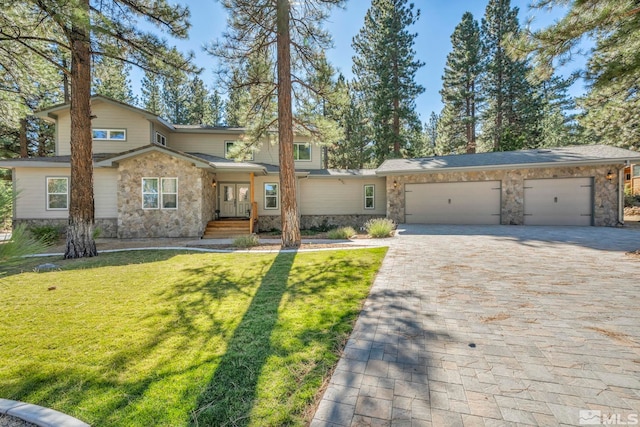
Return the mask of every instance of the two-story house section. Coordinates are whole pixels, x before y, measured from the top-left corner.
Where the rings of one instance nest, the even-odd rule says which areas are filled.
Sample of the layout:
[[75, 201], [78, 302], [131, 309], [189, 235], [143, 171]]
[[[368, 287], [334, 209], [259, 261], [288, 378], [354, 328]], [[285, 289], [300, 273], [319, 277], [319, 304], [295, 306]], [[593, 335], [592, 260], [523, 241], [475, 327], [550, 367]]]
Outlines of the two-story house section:
[[[96, 225], [104, 237], [136, 238], [149, 237], [201, 237], [208, 231], [229, 225], [235, 233], [241, 234], [238, 224], [247, 232], [280, 228], [280, 193], [278, 158], [278, 145], [266, 141], [256, 147], [244, 162], [231, 159], [232, 148], [243, 135], [244, 129], [193, 125], [175, 125], [152, 113], [102, 96], [93, 96], [92, 101], [92, 123], [94, 166], [94, 188]], [[322, 168], [322, 147], [303, 137], [295, 137], [294, 148], [298, 200], [302, 229], [324, 224], [359, 226], [372, 217], [384, 217], [386, 210], [386, 178], [376, 175], [374, 170], [327, 170]], [[1, 160], [0, 167], [11, 168], [17, 197], [13, 216], [14, 224], [66, 226], [68, 216], [70, 179], [70, 105], [60, 105], [38, 112], [40, 117], [55, 123], [55, 157]]]

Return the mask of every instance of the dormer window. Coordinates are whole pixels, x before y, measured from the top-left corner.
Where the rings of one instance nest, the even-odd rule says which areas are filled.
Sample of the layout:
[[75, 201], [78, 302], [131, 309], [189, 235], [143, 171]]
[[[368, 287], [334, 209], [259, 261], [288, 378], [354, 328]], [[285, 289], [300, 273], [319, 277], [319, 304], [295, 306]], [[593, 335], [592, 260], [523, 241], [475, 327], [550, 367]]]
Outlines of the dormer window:
[[155, 135], [155, 142], [160, 145], [165, 146], [166, 146], [166, 136], [159, 132], [156, 132]]
[[92, 136], [93, 140], [107, 140], [122, 141], [126, 141], [126, 129], [92, 129]]

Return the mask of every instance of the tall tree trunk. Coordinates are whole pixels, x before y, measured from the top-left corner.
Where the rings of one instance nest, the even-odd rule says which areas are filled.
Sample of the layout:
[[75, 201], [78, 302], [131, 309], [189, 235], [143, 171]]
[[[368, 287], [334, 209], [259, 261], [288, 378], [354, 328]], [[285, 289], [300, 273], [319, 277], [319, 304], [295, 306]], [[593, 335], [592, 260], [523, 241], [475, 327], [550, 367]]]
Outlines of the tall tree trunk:
[[282, 248], [298, 248], [301, 243], [301, 239], [297, 204], [296, 191], [295, 167], [293, 153], [293, 132], [291, 67], [289, 21], [289, 0], [277, 0], [277, 63], [278, 85], [278, 117], [281, 202]]
[[27, 121], [25, 117], [20, 120], [20, 132], [19, 136], [20, 146], [20, 158], [28, 158], [27, 135]]
[[83, 18], [73, 24], [70, 34], [72, 60], [71, 67], [71, 172], [69, 218], [64, 259], [97, 256], [97, 251], [93, 236], [94, 226], [93, 168], [92, 159], [91, 109], [90, 104], [91, 64], [89, 25], [89, 0], [82, 0], [81, 4], [84, 14]]

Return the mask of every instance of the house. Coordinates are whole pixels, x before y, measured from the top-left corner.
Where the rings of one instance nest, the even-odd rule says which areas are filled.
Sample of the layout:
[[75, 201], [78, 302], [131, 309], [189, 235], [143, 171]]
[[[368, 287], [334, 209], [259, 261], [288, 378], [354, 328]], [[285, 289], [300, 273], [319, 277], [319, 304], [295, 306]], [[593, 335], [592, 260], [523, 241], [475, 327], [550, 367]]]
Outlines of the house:
[[611, 146], [597, 145], [584, 145], [558, 148], [470, 154], [414, 159], [394, 159], [385, 161], [377, 170], [377, 175], [387, 177], [387, 216], [401, 223], [476, 224], [618, 226], [623, 222], [623, 170], [632, 163], [640, 161], [640, 153]]
[[[201, 237], [212, 222], [229, 218], [244, 219], [247, 233], [253, 229], [268, 230], [280, 228], [280, 193], [278, 159], [278, 146], [265, 142], [253, 152], [252, 160], [237, 162], [230, 159], [229, 152], [243, 133], [243, 129], [178, 125], [171, 124], [155, 114], [102, 96], [92, 96], [95, 220], [102, 237], [136, 238], [157, 237]], [[301, 137], [294, 142], [298, 202], [302, 229], [326, 224], [337, 225], [360, 225], [374, 217], [384, 217], [386, 212], [385, 178], [377, 176], [373, 170], [327, 170], [322, 168], [321, 147]], [[1, 160], [0, 167], [11, 169], [17, 197], [12, 222], [29, 226], [50, 225], [66, 226], [68, 216], [70, 176], [70, 105], [58, 105], [39, 112], [38, 116], [55, 123], [55, 155], [51, 157]]]
[[[609, 146], [591, 145], [547, 149], [388, 160], [375, 170], [324, 170], [320, 146], [303, 137], [296, 137], [294, 144], [297, 191], [301, 228], [306, 229], [323, 225], [360, 227], [368, 219], [385, 216], [399, 223], [617, 226], [623, 223], [624, 168], [640, 161], [640, 153]], [[103, 237], [135, 238], [158, 237], [209, 237], [220, 228], [235, 233], [280, 229], [280, 194], [277, 144], [265, 142], [253, 151], [250, 159], [238, 162], [230, 158], [230, 152], [243, 133], [243, 129], [170, 124], [156, 114], [101, 96], [92, 98], [93, 130], [95, 219]], [[14, 206], [13, 224], [66, 226], [68, 216], [70, 176], [70, 117], [68, 105], [59, 105], [39, 112], [39, 116], [56, 123], [56, 151], [54, 157], [0, 160], [0, 168], [10, 168], [18, 198]]]

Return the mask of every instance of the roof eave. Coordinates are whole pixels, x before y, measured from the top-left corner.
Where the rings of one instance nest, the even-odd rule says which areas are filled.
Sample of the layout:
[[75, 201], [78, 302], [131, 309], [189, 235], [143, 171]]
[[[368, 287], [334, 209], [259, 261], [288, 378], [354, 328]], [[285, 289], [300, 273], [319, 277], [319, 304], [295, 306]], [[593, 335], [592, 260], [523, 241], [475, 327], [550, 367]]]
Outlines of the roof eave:
[[398, 170], [376, 171], [376, 175], [381, 176], [392, 176], [422, 173], [442, 173], [468, 171], [480, 171], [491, 170], [514, 169], [540, 168], [549, 167], [584, 166], [612, 165], [613, 164], [626, 164], [630, 162], [640, 161], [640, 157], [636, 158], [622, 158], [600, 159], [594, 159], [575, 161], [564, 161], [537, 163], [515, 164], [491, 165], [474, 166], [452, 167], [425, 168], [405, 169]]

